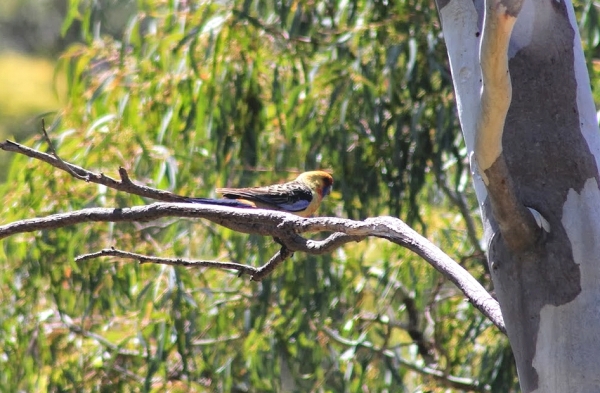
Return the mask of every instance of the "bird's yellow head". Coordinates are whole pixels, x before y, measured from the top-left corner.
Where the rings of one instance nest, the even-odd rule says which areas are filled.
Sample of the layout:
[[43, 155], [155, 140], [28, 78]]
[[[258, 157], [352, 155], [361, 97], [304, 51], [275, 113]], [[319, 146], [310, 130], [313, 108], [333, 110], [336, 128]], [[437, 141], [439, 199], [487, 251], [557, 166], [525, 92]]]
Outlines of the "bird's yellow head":
[[323, 171], [308, 171], [310, 172], [305, 172], [298, 176], [299, 177], [295, 180], [303, 183], [308, 185], [311, 189], [316, 191], [319, 195], [322, 198], [328, 195], [331, 191], [332, 186], [334, 181], [332, 176], [328, 173]]

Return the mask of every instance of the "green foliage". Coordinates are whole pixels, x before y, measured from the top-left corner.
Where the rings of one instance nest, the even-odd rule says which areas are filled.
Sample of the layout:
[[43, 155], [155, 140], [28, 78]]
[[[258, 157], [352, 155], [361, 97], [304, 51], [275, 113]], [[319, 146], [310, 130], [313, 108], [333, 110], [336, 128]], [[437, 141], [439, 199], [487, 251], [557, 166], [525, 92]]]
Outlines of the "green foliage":
[[[576, 1], [574, 4], [576, 12], [580, 13], [580, 32], [582, 39], [585, 54], [588, 64], [588, 68], [592, 82], [597, 80], [600, 63], [597, 61], [600, 54], [600, 14], [597, 3], [590, 0]], [[596, 87], [596, 83], [591, 84], [596, 106], [600, 103], [600, 91]]]
[[[210, 196], [217, 186], [244, 186], [281, 181], [302, 171], [320, 168], [333, 170], [336, 191], [326, 202], [319, 214], [360, 218], [385, 214], [399, 216], [416, 226], [489, 286], [478, 245], [469, 242], [463, 219], [445, 196], [434, 173], [445, 173], [450, 190], [464, 192], [473, 211], [477, 206], [467, 184], [465, 151], [459, 134], [445, 52], [433, 3], [419, 1], [289, 2], [249, 1], [218, 2], [140, 1], [121, 38], [94, 33], [103, 17], [96, 1], [70, 0], [65, 30], [75, 21], [84, 25], [85, 41], [71, 46], [61, 57], [57, 73], [67, 78], [68, 102], [53, 126], [50, 134], [63, 160], [116, 177], [119, 165], [125, 167], [135, 181], [189, 195]], [[0, 385], [11, 391], [313, 391], [324, 392], [393, 391], [447, 391], [445, 381], [426, 375], [430, 368], [443, 374], [474, 379], [500, 392], [516, 391], [516, 376], [506, 341], [442, 276], [409, 252], [381, 240], [349, 245], [329, 256], [315, 257], [298, 254], [260, 284], [223, 271], [154, 266], [107, 259], [77, 264], [74, 256], [109, 246], [160, 256], [226, 260], [257, 265], [266, 262], [277, 249], [271, 239], [237, 234], [207, 222], [167, 219], [148, 223], [93, 224], [16, 236], [0, 243], [1, 285]], [[2, 222], [93, 206], [126, 206], [151, 202], [76, 180], [41, 163], [16, 156], [3, 189]], [[45, 150], [38, 137], [31, 144]]]

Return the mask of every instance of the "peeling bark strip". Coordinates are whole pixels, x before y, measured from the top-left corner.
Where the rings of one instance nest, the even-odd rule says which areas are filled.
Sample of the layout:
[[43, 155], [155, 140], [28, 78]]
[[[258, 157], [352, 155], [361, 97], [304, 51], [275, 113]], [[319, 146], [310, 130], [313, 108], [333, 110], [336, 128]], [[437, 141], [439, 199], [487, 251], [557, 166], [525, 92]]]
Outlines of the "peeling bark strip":
[[499, 0], [486, 0], [486, 5], [483, 32], [480, 51], [480, 59], [483, 85], [481, 95], [481, 104], [475, 138], [475, 152], [480, 174], [486, 185], [490, 185], [485, 172], [494, 162], [500, 158], [502, 151], [502, 137], [506, 115], [510, 106], [512, 94], [512, 89], [508, 65], [508, 48], [513, 27], [516, 21], [515, 6], [510, 7], [513, 13], [509, 14], [506, 5]]
[[[483, 26], [483, 33], [480, 50], [480, 60], [482, 75], [481, 101], [478, 116], [475, 138], [475, 156], [479, 173], [487, 189], [493, 215], [505, 242], [512, 251], [522, 251], [532, 246], [542, 234], [531, 211], [521, 201], [512, 173], [507, 166], [503, 152], [503, 137], [506, 119], [512, 100], [512, 92], [511, 75], [509, 71], [509, 45], [518, 12], [521, 8], [523, 1], [493, 0], [486, 0], [485, 14]], [[539, 214], [541, 220], [547, 223], [544, 217]]]

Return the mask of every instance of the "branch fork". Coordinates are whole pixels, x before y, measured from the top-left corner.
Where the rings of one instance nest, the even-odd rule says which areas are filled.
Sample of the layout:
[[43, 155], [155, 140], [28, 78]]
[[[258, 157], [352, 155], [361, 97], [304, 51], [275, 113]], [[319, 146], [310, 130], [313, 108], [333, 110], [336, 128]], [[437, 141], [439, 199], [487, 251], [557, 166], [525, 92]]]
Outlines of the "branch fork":
[[[238, 271], [240, 275], [247, 274], [253, 281], [260, 281], [296, 252], [315, 254], [329, 253], [349, 242], [358, 242], [370, 237], [382, 238], [409, 249], [419, 255], [454, 283], [462, 291], [472, 304], [486, 316], [504, 333], [505, 327], [499, 305], [479, 282], [461, 266], [431, 242], [416, 232], [400, 219], [393, 217], [376, 217], [360, 221], [331, 217], [303, 218], [283, 212], [257, 209], [239, 209], [220, 206], [180, 203], [183, 197], [169, 192], [133, 184], [124, 168], [120, 168], [121, 182], [101, 174], [94, 173], [66, 162], [54, 155], [47, 154], [10, 141], [0, 142], [0, 149], [19, 153], [45, 162], [78, 178], [132, 194], [164, 201], [147, 205], [122, 208], [89, 208], [37, 218], [25, 219], [0, 226], [0, 239], [20, 233], [59, 228], [89, 222], [132, 222], [147, 221], [167, 217], [202, 218], [238, 232], [274, 237], [282, 247], [268, 262], [258, 268], [230, 262], [208, 261], [191, 261], [142, 255], [111, 248], [79, 256], [77, 262], [107, 256], [135, 259], [143, 263], [158, 263], [172, 265], [219, 268]], [[301, 235], [309, 232], [326, 232], [330, 233], [324, 240], [311, 240]]]

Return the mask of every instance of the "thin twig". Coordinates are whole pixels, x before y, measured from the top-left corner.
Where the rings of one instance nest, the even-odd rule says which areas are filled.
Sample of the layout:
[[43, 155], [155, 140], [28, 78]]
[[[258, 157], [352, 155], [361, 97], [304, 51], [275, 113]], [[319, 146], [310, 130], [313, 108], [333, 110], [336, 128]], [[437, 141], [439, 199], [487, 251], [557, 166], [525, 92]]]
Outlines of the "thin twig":
[[226, 337], [202, 339], [194, 339], [191, 343], [192, 346], [207, 346], [238, 340], [244, 338], [241, 334], [237, 334], [232, 336]]
[[240, 276], [245, 274], [250, 276], [252, 281], [260, 281], [271, 273], [285, 260], [291, 257], [294, 254], [285, 247], [283, 247], [267, 262], [259, 268], [236, 263], [207, 260], [186, 260], [179, 258], [168, 258], [151, 256], [120, 250], [112, 247], [100, 251], [81, 255], [75, 258], [76, 263], [97, 258], [110, 256], [137, 260], [140, 264], [149, 263], [168, 265], [172, 266], [195, 267], [204, 267], [238, 271]]
[[253, 267], [237, 263], [206, 260], [186, 260], [179, 258], [167, 258], [151, 256], [125, 251], [116, 249], [112, 247], [100, 251], [81, 255], [75, 258], [75, 262], [81, 262], [87, 260], [103, 257], [110, 256], [122, 258], [134, 259], [140, 262], [140, 264], [151, 263], [175, 266], [192, 267], [205, 267], [216, 268], [226, 270], [234, 270], [238, 271], [242, 274], [247, 274], [253, 276], [259, 270]]
[[476, 226], [468, 207], [464, 194], [457, 190], [453, 191], [447, 183], [446, 175], [436, 170], [436, 176], [438, 184], [444, 193], [459, 210], [466, 226], [468, 238], [478, 254], [483, 255], [484, 252], [479, 241], [479, 238], [477, 234]]
[[70, 330], [71, 332], [76, 333], [84, 337], [89, 338], [94, 340], [105, 347], [108, 351], [114, 352], [121, 356], [140, 357], [144, 356], [138, 351], [130, 350], [125, 349], [118, 345], [114, 344], [100, 335], [84, 329], [77, 325], [66, 321], [65, 318], [62, 318], [62, 324]]
[[486, 385], [481, 385], [478, 381], [467, 378], [449, 375], [440, 370], [435, 369], [425, 366], [419, 366], [405, 360], [394, 351], [386, 348], [379, 348], [369, 341], [363, 340], [352, 340], [344, 338], [338, 333], [326, 326], [322, 326], [321, 330], [325, 332], [329, 337], [340, 344], [351, 347], [361, 347], [369, 350], [391, 359], [397, 362], [401, 365], [423, 375], [431, 377], [442, 383], [446, 386], [452, 388], [466, 391], [485, 392], [490, 391], [490, 387]]
[[94, 173], [78, 166], [67, 162], [53, 155], [41, 152], [30, 148], [13, 141], [6, 140], [0, 143], [0, 149], [7, 151], [19, 153], [24, 155], [47, 163], [70, 174], [75, 177], [90, 182], [103, 185], [113, 189], [144, 197], [167, 202], [184, 202], [186, 198], [182, 196], [174, 194], [170, 192], [136, 184], [131, 181], [125, 168], [119, 168], [120, 181], [111, 177], [107, 176], [102, 173]]
[[256, 273], [252, 277], [252, 281], [260, 281], [267, 276], [277, 267], [284, 261], [292, 256], [294, 254], [286, 246], [282, 246], [280, 250], [265, 264], [258, 269]]
[[81, 175], [77, 173], [72, 169], [68, 166], [70, 165], [63, 161], [57, 153], [49, 136], [47, 132], [44, 119], [42, 119], [42, 134], [47, 143], [51, 153], [57, 161], [57, 167], [67, 172], [72, 176], [76, 178], [84, 181], [89, 182], [89, 175]]

